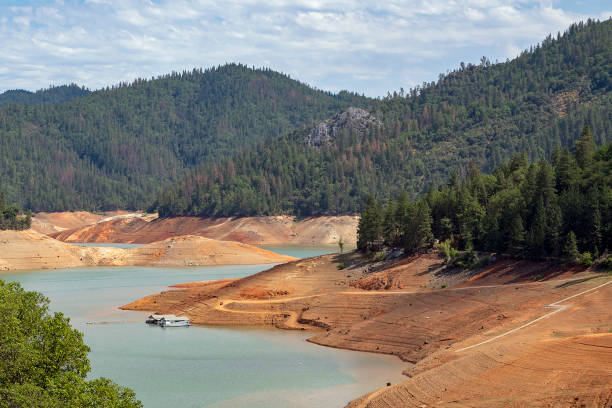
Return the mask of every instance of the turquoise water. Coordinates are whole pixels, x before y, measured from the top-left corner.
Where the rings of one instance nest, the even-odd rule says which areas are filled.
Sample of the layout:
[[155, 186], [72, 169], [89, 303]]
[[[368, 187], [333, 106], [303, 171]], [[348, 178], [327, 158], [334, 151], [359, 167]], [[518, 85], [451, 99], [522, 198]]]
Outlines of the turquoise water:
[[336, 253], [339, 251], [337, 245], [333, 246], [308, 246], [286, 245], [282, 246], [274, 245], [259, 245], [260, 248], [275, 252], [280, 254], [292, 256], [299, 258], [305, 258], [312, 257], [325, 254]]
[[[324, 254], [334, 253], [338, 252], [338, 245], [320, 246], [309, 246], [287, 245], [280, 246], [278, 245], [259, 245], [260, 248], [276, 252], [281, 254], [288, 255], [300, 258], [304, 258], [316, 256]], [[105, 243], [72, 243], [73, 245], [89, 247], [107, 247], [122, 248], [126, 249], [140, 247], [144, 244]]]
[[[85, 341], [91, 347], [92, 377], [104, 376], [134, 389], [146, 407], [270, 407], [342, 407], [349, 401], [389, 382], [402, 381], [401, 371], [407, 367], [394, 357], [332, 349], [314, 345], [305, 341], [309, 334], [291, 331], [213, 328], [209, 327], [165, 328], [143, 324], [148, 313], [118, 310], [119, 306], [146, 295], [168, 289], [166, 285], [184, 282], [246, 276], [267, 269], [266, 265], [226, 266], [179, 268], [111, 267], [0, 273], [0, 279], [20, 281], [26, 289], [40, 291], [50, 298], [52, 309], [63, 312], [70, 317], [73, 326], [83, 332]], [[316, 249], [292, 248], [288, 254], [295, 256], [309, 254]]]

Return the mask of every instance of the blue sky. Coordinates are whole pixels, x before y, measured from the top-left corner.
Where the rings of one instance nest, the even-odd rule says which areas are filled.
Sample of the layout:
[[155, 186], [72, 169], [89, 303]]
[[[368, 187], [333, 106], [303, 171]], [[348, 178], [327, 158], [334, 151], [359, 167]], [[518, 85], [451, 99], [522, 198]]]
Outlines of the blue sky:
[[147, 78], [173, 71], [237, 62], [281, 71], [318, 88], [334, 91], [346, 89], [372, 96], [382, 96], [401, 87], [407, 89], [457, 67], [461, 61], [477, 63], [483, 54], [493, 61], [504, 61], [543, 39], [547, 34], [565, 30], [570, 23], [590, 18], [606, 19], [612, 16], [612, 1], [520, 0], [389, 0], [382, 2], [351, 0], [240, 0], [51, 0], [0, 0], [0, 34], [2, 41], [0, 64], [0, 91], [20, 88], [32, 90], [73, 82], [94, 89], [139, 77]]

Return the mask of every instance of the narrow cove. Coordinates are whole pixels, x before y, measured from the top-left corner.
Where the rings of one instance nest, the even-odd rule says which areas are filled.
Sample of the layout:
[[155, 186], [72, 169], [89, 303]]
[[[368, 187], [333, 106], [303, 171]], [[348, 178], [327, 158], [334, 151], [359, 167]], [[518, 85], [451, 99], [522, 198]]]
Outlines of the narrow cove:
[[[151, 327], [144, 324], [146, 313], [120, 310], [116, 307], [140, 297], [167, 289], [168, 285], [192, 281], [242, 277], [267, 269], [269, 265], [221, 266], [185, 268], [112, 267], [80, 268], [0, 274], [1, 279], [20, 282], [26, 289], [40, 291], [50, 298], [52, 310], [62, 312], [71, 318], [71, 325], [84, 333], [84, 341], [91, 347], [92, 377], [104, 376], [134, 389], [146, 407], [305, 407], [310, 406], [341, 407], [353, 399], [388, 383], [403, 380], [401, 372], [407, 366], [395, 357], [326, 348], [305, 342], [310, 333], [278, 330], [216, 328], [212, 327], [167, 328]], [[334, 248], [278, 247], [277, 252], [299, 257], [331, 252]]]

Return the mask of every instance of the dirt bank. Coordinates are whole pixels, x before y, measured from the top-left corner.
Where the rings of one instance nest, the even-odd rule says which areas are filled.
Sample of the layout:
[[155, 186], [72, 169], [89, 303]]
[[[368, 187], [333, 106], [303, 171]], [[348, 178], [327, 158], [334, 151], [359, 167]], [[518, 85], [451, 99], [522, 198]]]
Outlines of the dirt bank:
[[236, 242], [222, 241], [196, 236], [189, 235], [175, 237], [128, 250], [127, 260], [128, 264], [143, 266], [186, 266], [260, 264], [266, 264], [288, 262], [295, 260], [295, 258], [265, 250], [249, 245]]
[[126, 218], [96, 223], [91, 225], [53, 233], [52, 237], [65, 242], [94, 242], [149, 243], [181, 235], [196, 235], [219, 240], [261, 245], [290, 244], [310, 245], [327, 244], [335, 245], [341, 237], [348, 246], [356, 244], [356, 231], [358, 218], [354, 216], [320, 217], [297, 220], [289, 216], [268, 216], [264, 217], [222, 218], [179, 217], [153, 220], [137, 217]]
[[[442, 406], [567, 406], [566, 401], [585, 401], [588, 406], [605, 406], [610, 397], [612, 353], [612, 313], [608, 312], [612, 284], [573, 298], [566, 308], [544, 308], [558, 301], [606, 283], [609, 279], [587, 271], [561, 269], [542, 263], [500, 261], [482, 270], [473, 272], [444, 271], [438, 256], [429, 255], [390, 264], [364, 264], [358, 255], [330, 255], [291, 262], [243, 279], [225, 282], [188, 285], [144, 298], [122, 308], [188, 315], [194, 323], [237, 326], [269, 325], [281, 328], [316, 330], [311, 342], [333, 347], [392, 354], [415, 364], [406, 382], [379, 390], [354, 402], [353, 407], [429, 406], [442, 401]], [[556, 314], [531, 324], [536, 319], [556, 309]]]
[[107, 221], [118, 218], [141, 218], [145, 220], [150, 220], [156, 218], [156, 215], [143, 215], [143, 213], [123, 211], [113, 211], [96, 214], [84, 211], [68, 212], [44, 212], [36, 213], [32, 220], [32, 229], [43, 234], [47, 235], [66, 230], [77, 229], [97, 223]]
[[288, 262], [296, 259], [240, 243], [214, 240], [196, 236], [180, 236], [140, 247], [129, 249], [83, 247], [61, 242], [32, 230], [25, 231], [0, 231], [0, 270], [51, 269], [86, 266], [183, 266], [237, 264], [262, 264]]

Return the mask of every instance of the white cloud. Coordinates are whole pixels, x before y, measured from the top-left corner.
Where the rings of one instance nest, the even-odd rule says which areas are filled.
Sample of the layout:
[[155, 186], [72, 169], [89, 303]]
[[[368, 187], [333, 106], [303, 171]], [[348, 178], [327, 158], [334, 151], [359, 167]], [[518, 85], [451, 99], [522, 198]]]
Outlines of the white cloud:
[[0, 35], [3, 40], [3, 55], [0, 61], [0, 90], [17, 88], [36, 89], [53, 84], [80, 82], [93, 89], [139, 77], [148, 77], [173, 71], [237, 62], [258, 66], [265, 65], [321, 88], [335, 90], [345, 88], [375, 96], [400, 87], [407, 87], [436, 79], [439, 73], [456, 67], [459, 61], [476, 62], [484, 54], [494, 61], [516, 56], [520, 50], [541, 40], [550, 32], [562, 31], [572, 22], [591, 17], [607, 16], [603, 9], [596, 15], [585, 15], [561, 9], [557, 2], [533, 0], [391, 0], [374, 4], [365, 0], [300, 1], [222, 0], [87, 0], [82, 3], [45, 2], [44, 7], [25, 1], [23, 7], [0, 7]]

